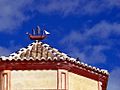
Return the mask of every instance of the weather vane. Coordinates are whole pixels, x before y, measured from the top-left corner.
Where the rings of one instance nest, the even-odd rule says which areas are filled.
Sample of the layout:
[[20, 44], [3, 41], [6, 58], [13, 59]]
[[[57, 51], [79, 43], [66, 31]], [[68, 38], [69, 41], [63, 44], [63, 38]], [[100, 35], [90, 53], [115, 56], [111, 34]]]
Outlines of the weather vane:
[[51, 34], [47, 31], [46, 31], [45, 27], [43, 31], [42, 34], [39, 26], [37, 26], [36, 30], [34, 29], [32, 29], [32, 34], [27, 33], [29, 32], [25, 33], [28, 34], [30, 39], [33, 40], [42, 40], [46, 38], [47, 38], [48, 34]]

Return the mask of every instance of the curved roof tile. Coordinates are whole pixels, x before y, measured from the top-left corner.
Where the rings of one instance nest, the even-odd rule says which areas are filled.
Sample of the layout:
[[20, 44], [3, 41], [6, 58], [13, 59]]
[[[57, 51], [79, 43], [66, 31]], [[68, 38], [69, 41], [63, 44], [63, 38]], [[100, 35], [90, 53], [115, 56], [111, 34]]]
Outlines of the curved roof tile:
[[45, 44], [41, 42], [37, 42], [39, 41], [35, 42], [34, 42], [30, 44], [25, 48], [21, 48], [20, 50], [15, 53], [10, 54], [9, 56], [1, 56], [1, 60], [5, 61], [8, 60], [10, 61], [15, 60], [15, 61], [22, 60], [20, 61], [28, 60], [26, 61], [35, 60], [33, 61], [38, 60], [52, 60], [52, 61], [56, 60], [54, 61], [59, 60], [67, 60], [73, 62], [73, 63], [81, 65], [87, 67], [91, 69], [102, 73], [105, 74], [109, 75], [108, 71], [106, 70], [101, 69], [101, 71], [99, 68], [93, 67], [89, 65], [85, 64], [84, 63], [79, 61], [74, 58], [71, 57], [64, 53], [63, 53], [56, 49], [51, 47], [47, 44]]

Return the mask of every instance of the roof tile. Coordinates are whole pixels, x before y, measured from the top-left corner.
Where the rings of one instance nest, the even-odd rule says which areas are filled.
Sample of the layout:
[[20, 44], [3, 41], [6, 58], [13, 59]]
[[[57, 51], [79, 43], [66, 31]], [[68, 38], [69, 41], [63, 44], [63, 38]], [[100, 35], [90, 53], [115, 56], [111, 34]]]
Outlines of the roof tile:
[[[82, 62], [76, 60], [76, 59], [71, 57], [66, 54], [61, 52], [56, 49], [51, 47], [47, 44], [45, 44], [41, 42], [34, 42], [30, 44], [25, 48], [22, 48], [18, 51], [15, 53], [13, 53], [8, 56], [1, 56], [1, 58], [3, 61], [7, 61], [7, 60], [11, 61], [13, 60], [17, 61], [21, 60], [22, 61], [26, 60], [28, 61], [33, 60], [33, 61], [37, 60], [41, 60], [39, 61], [43, 60], [47, 61], [48, 60], [54, 61], [59, 60], [66, 60], [82, 66], [85, 67], [87, 67], [93, 70], [100, 72], [104, 73], [102, 74], [107, 74], [107, 75], [109, 74], [107, 70], [102, 70], [104, 69], [100, 70], [99, 68], [93, 67], [89, 65], [85, 64]], [[92, 74], [92, 71], [91, 72]]]

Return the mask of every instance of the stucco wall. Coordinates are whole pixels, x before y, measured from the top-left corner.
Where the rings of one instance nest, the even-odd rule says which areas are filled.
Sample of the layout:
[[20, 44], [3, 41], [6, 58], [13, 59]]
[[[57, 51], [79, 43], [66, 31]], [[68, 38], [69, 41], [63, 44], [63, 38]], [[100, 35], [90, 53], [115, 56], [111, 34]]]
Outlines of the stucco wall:
[[11, 90], [26, 90], [41, 89], [57, 89], [57, 71], [53, 70], [39, 70], [35, 71], [11, 71]]
[[98, 90], [98, 82], [94, 80], [81, 76], [77, 75], [73, 73], [70, 73], [69, 71], [69, 90]]
[[[30, 70], [31, 71], [26, 70], [24, 71], [11, 71], [11, 90], [32, 90], [47, 89], [57, 89], [57, 70], [34, 70], [36, 71]], [[64, 73], [68, 74], [65, 76], [67, 76], [66, 79], [67, 80], [66, 83], [68, 87], [68, 90], [98, 90], [98, 82], [96, 81], [82, 76], [69, 72], [68, 73], [64, 71]], [[58, 77], [61, 79], [59, 81], [61, 80], [62, 77]], [[61, 82], [59, 82], [60, 85]], [[59, 74], [61, 75], [60, 72]], [[63, 72], [62, 70], [61, 72]]]

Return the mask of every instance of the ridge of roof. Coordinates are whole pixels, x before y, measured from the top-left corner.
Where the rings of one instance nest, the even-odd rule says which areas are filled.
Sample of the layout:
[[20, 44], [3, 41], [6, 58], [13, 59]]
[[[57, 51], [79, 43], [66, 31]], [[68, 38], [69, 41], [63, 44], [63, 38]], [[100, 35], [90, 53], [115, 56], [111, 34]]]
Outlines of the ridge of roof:
[[33, 61], [37, 59], [41, 61], [42, 60], [47, 60], [45, 61], [49, 60], [53, 60], [51, 61], [58, 60], [66, 60], [79, 64], [83, 66], [85, 66], [92, 69], [93, 70], [100, 72], [104, 74], [109, 75], [108, 71], [104, 69], [100, 69], [89, 65], [77, 60], [76, 59], [71, 57], [66, 54], [59, 51], [58, 49], [54, 48], [53, 48], [47, 44], [41, 42], [35, 41], [37, 42], [34, 42], [30, 44], [25, 48], [22, 48], [18, 51], [13, 53], [8, 56], [1, 56], [0, 59], [3, 61], [9, 60], [10, 61], [14, 60], [15, 61], [22, 60], [20, 61], [28, 60], [26, 61], [32, 60], [33, 60]]

